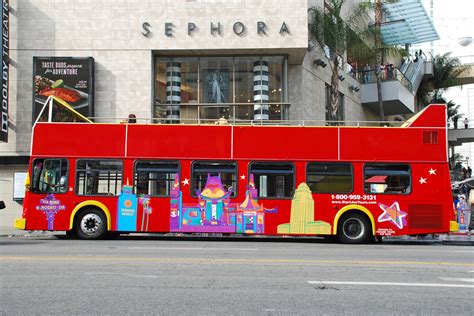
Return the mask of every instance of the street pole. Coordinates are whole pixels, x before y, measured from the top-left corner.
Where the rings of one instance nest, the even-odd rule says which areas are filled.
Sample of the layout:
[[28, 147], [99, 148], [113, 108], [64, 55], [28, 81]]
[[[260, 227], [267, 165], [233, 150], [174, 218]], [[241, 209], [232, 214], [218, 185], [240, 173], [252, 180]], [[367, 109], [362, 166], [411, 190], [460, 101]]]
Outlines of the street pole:
[[381, 0], [376, 0], [375, 7], [375, 36], [376, 58], [375, 72], [377, 83], [377, 90], [379, 107], [379, 111], [380, 121], [382, 121], [381, 125], [383, 125], [384, 117], [383, 98], [382, 94], [381, 77], [381, 73], [380, 66], [382, 63], [381, 35], [380, 30], [381, 32], [382, 9], [382, 5]]

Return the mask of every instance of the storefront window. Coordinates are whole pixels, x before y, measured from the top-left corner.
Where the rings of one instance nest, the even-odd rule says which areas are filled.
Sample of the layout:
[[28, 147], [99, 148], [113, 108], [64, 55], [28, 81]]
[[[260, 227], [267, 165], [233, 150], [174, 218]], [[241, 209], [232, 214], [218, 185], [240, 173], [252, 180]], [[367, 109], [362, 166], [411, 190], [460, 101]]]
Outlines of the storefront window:
[[155, 64], [155, 91], [154, 114], [155, 118], [168, 122], [172, 122], [176, 119], [191, 121], [198, 119], [203, 120], [217, 120], [223, 118], [227, 120], [277, 120], [286, 119], [286, 115], [288, 104], [285, 104], [283, 86], [285, 60], [283, 56], [210, 57], [186, 57], [174, 58], [157, 56]]

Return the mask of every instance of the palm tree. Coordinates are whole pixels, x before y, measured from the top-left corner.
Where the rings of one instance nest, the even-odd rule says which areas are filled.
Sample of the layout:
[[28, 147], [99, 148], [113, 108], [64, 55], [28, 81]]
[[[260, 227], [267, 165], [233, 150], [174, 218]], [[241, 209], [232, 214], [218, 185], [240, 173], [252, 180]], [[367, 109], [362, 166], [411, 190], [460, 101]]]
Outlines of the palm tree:
[[453, 120], [451, 121], [456, 122], [464, 115], [458, 112], [460, 107], [460, 105], [453, 102], [452, 100], [448, 101], [443, 97], [438, 97], [435, 99], [434, 97], [431, 101], [431, 103], [433, 103], [446, 104], [447, 108], [447, 119], [448, 121]]
[[[322, 50], [330, 54], [326, 53], [332, 73], [331, 77], [330, 94], [331, 120], [337, 117], [339, 94], [338, 90], [339, 84], [339, 69], [342, 65], [342, 56], [349, 50], [352, 57], [361, 62], [365, 62], [377, 65], [375, 70], [379, 102], [380, 119], [384, 120], [381, 83], [381, 74], [378, 65], [382, 64], [382, 55], [400, 56], [400, 49], [393, 45], [384, 45], [381, 40], [380, 26], [376, 23], [375, 27], [367, 26], [367, 22], [369, 18], [368, 12], [372, 10], [381, 14], [381, 3], [362, 2], [349, 10], [353, 13], [343, 19], [341, 16], [341, 9], [348, 0], [328, 0], [324, 9], [312, 6], [309, 10], [309, 31], [310, 35], [319, 45]], [[396, 0], [390, 0], [391, 3]]]
[[450, 87], [460, 85], [459, 76], [468, 68], [461, 63], [459, 59], [455, 57], [451, 57], [451, 53], [446, 53], [442, 55], [437, 55], [433, 57], [433, 76], [427, 80], [423, 80], [417, 92], [417, 102], [419, 106], [423, 107], [433, 102], [440, 103], [439, 101], [444, 101], [442, 103], [446, 103], [442, 94]]
[[330, 103], [330, 120], [337, 120], [339, 100], [339, 68], [343, 66], [343, 61], [342, 57], [347, 50], [349, 43], [347, 39], [349, 31], [352, 25], [352, 32], [363, 14], [362, 6], [360, 6], [349, 16], [343, 19], [341, 16], [341, 9], [347, 0], [328, 0], [324, 9], [317, 7], [312, 7], [308, 10], [309, 14], [309, 25], [308, 25], [310, 37], [314, 39], [324, 53], [329, 62], [331, 70], [331, 83], [329, 87]]

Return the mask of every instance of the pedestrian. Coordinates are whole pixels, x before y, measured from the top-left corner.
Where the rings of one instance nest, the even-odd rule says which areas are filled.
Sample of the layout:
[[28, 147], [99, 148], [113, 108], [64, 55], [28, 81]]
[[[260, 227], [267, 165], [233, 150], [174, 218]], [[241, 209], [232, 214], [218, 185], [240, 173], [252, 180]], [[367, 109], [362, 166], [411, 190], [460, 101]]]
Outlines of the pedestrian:
[[394, 65], [392, 64], [391, 63], [388, 67], [388, 71], [387, 69], [388, 75], [388, 79], [390, 80], [394, 79]]
[[136, 115], [132, 113], [133, 114], [129, 114], [128, 119], [128, 123], [131, 124], [135, 124], [137, 121]]
[[468, 129], [469, 128], [468, 124], [469, 126], [469, 121], [467, 117], [465, 117], [465, 119], [463, 121], [465, 129]]
[[470, 178], [472, 177], [472, 170], [470, 166], [468, 166], [467, 171], [467, 177]]
[[418, 51], [416, 51], [415, 54], [415, 58], [413, 60], [414, 63], [418, 62]]
[[380, 73], [382, 81], [385, 80], [386, 76], [385, 71], [385, 66], [382, 62], [382, 64], [380, 64]]
[[[462, 230], [466, 230], [467, 228], [467, 223], [466, 219], [467, 211], [468, 206], [466, 202], [466, 196], [462, 193], [459, 197], [459, 201], [457, 205], [458, 219], [459, 227], [460, 231]], [[470, 210], [469, 213], [470, 215]]]
[[352, 63], [351, 66], [352, 66], [351, 70], [351, 74], [353, 78], [356, 78], [357, 72], [357, 64]]
[[462, 169], [462, 180], [466, 179], [467, 177], [468, 172], [466, 168], [464, 166]]
[[363, 68], [364, 74], [364, 83], [369, 83], [370, 81], [370, 76], [371, 66], [370, 68], [369, 64], [365, 64], [367, 65]]
[[470, 215], [470, 220], [467, 222], [468, 226], [468, 233], [470, 236], [470, 231], [474, 229], [474, 222], [472, 216], [472, 215], [474, 211], [474, 189], [471, 189], [469, 195], [468, 203], [470, 211], [469, 217]]
[[459, 117], [458, 116], [454, 116], [453, 119], [454, 129], [457, 129], [458, 125], [458, 121]]

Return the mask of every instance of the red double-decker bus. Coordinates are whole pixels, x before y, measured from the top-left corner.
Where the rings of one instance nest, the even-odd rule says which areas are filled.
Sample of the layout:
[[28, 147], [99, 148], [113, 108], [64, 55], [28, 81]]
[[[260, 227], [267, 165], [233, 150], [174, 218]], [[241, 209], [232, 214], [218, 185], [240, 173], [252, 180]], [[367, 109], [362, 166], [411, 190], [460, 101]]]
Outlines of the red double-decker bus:
[[298, 236], [336, 236], [344, 243], [362, 243], [378, 236], [386, 236], [445, 233], [455, 229], [447, 152], [446, 106], [432, 104], [400, 127], [286, 126], [150, 124], [36, 123], [33, 130], [28, 189], [25, 199], [22, 217], [14, 223], [18, 229], [67, 231], [84, 239], [102, 238], [108, 233], [148, 232], [153, 233], [195, 233]]

